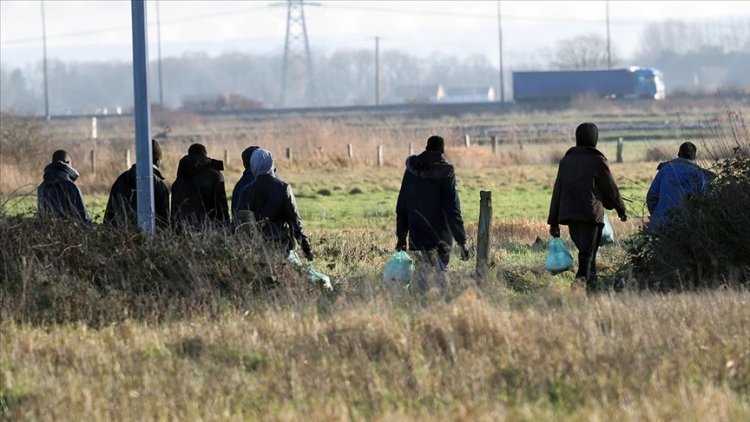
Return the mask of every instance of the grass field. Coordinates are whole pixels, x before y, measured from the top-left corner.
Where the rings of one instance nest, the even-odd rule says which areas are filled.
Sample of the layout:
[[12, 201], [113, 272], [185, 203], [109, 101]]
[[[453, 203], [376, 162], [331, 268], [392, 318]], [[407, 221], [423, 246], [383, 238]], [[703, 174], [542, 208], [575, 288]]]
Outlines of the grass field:
[[[215, 298], [176, 319], [138, 314], [87, 324], [81, 320], [33, 323], [16, 320], [15, 305], [1, 298], [0, 321], [0, 420], [466, 420], [557, 421], [648, 420], [731, 421], [750, 420], [750, 292], [740, 289], [661, 294], [637, 291], [628, 284], [624, 292], [586, 296], [569, 292], [572, 271], [554, 277], [544, 270], [547, 236], [546, 216], [558, 160], [571, 143], [563, 137], [552, 143], [503, 144], [494, 156], [487, 145], [462, 149], [457, 131], [447, 155], [455, 163], [464, 216], [471, 245], [476, 241], [480, 190], [492, 191], [491, 267], [487, 279], [477, 284], [473, 262], [452, 257], [448, 289], [422, 294], [381, 281], [381, 272], [395, 245], [395, 205], [409, 141], [418, 153], [426, 134], [463, 125], [478, 127], [512, 123], [538, 125], [542, 120], [568, 127], [582, 120], [662, 122], [676, 112], [657, 109], [624, 113], [607, 108], [546, 115], [473, 116], [435, 121], [393, 119], [375, 122], [359, 119], [339, 123], [326, 120], [241, 124], [235, 117], [201, 118], [190, 128], [174, 124], [191, 116], [170, 116], [176, 139], [165, 141], [164, 173], [171, 182], [179, 156], [191, 139], [206, 142], [212, 155], [220, 158], [224, 144], [232, 157], [225, 174], [228, 191], [239, 177], [238, 152], [248, 144], [268, 145], [278, 158], [278, 174], [292, 184], [316, 255], [313, 265], [333, 278], [336, 294], [323, 294], [300, 277], [281, 280], [281, 288], [238, 303]], [[614, 163], [616, 143], [606, 140], [600, 143], [627, 203], [630, 219], [625, 224], [612, 218], [616, 242], [599, 250], [598, 264], [602, 278], [629, 280], [625, 240], [643, 224], [645, 193], [659, 161], [674, 155], [681, 139], [663, 140], [661, 135], [675, 131], [670, 127], [647, 138], [626, 141], [623, 164]], [[27, 254], [0, 263], [4, 295], [10, 285], [26, 285], [30, 278], [46, 276], [45, 283], [89, 282], [89, 266], [71, 281], [70, 271], [55, 279], [55, 269], [89, 244], [60, 245], [53, 231], [35, 234]], [[96, 174], [86, 171], [87, 142], [71, 141], [86, 131], [86, 121], [56, 125], [58, 141], [75, 151], [85, 199], [93, 214], [101, 216], [110, 182], [124, 169], [122, 153], [129, 142], [114, 139], [100, 145], [101, 163]], [[11, 162], [1, 153], [3, 211], [13, 214], [34, 210], [38, 163]], [[195, 262], [179, 261], [186, 239], [174, 239], [175, 272], [215, 265], [200, 259], [215, 250], [198, 246], [183, 253]], [[113, 119], [101, 124], [100, 131], [125, 137], [131, 129], [126, 121]], [[137, 244], [138, 236], [126, 237], [100, 254], [124, 257], [123, 246]], [[679, 110], [682, 120], [708, 120], [713, 117], [699, 108]], [[386, 144], [386, 163], [381, 169], [374, 165], [375, 144]], [[710, 130], [694, 140], [703, 149], [711, 146]], [[114, 315], [123, 315], [115, 295], [107, 301]], [[284, 149], [291, 145], [298, 152], [292, 162], [283, 158]], [[355, 160], [345, 158], [347, 140], [355, 144]], [[21, 268], [21, 280], [8, 278], [10, 268]], [[45, 250], [60, 251], [42, 260], [34, 260]], [[149, 255], [135, 266], [151, 266]], [[17, 248], [2, 239], [5, 251]]]

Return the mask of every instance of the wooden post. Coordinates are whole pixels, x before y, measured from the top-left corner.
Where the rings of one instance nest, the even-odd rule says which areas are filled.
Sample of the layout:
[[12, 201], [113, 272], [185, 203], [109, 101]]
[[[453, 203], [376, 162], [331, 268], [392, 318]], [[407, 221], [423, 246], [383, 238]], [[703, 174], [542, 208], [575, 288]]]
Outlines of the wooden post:
[[382, 167], [383, 165], [383, 146], [382, 144], [377, 146], [377, 165], [378, 167]]
[[293, 154], [292, 149], [291, 147], [287, 147], [286, 150], [286, 157], [288, 160], [292, 160], [293, 158]]
[[618, 163], [623, 163], [623, 158], [622, 156], [624, 144], [623, 143], [623, 139], [624, 138], [620, 137], [617, 142], [617, 146], [616, 161]]
[[224, 149], [224, 164], [226, 167], [229, 163], [229, 157], [228, 150], [226, 149]]
[[409, 144], [409, 156], [415, 155], [414, 154], [414, 145], [411, 141]]
[[498, 137], [496, 135], [492, 135], [491, 138], [492, 148], [492, 152], [494, 154], [492, 155], [497, 154], [498, 141]]
[[131, 153], [130, 149], [127, 149], [126, 152], [126, 161], [127, 169], [130, 169], [132, 165], [131, 154]]
[[470, 148], [471, 140], [470, 141], [470, 136], [469, 134], [465, 134], [465, 146], [466, 148]]
[[492, 214], [492, 206], [491, 191], [480, 191], [480, 212], [479, 216], [477, 240], [476, 272], [480, 279], [484, 279], [488, 276], [490, 251], [490, 237]]
[[96, 171], [96, 150], [95, 148], [90, 150], [90, 158], [91, 170], [94, 174]]
[[352, 144], [348, 144], [347, 147], [347, 151], [349, 160], [353, 160], [353, 148]]

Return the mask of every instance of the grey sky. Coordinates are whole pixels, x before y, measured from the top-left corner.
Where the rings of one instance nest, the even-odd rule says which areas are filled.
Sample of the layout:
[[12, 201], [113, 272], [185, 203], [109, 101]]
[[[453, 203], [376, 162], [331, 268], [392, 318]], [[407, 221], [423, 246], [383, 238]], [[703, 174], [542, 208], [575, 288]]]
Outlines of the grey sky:
[[[397, 49], [421, 56], [435, 52], [460, 56], [483, 53], [496, 65], [498, 54], [497, 5], [496, 1], [318, 1], [322, 5], [305, 7], [308, 32], [312, 49], [325, 52], [341, 49], [372, 48], [374, 36], [381, 36], [381, 49]], [[230, 51], [264, 53], [282, 50], [286, 23], [286, 9], [282, 1], [276, 8], [266, 1], [189, 1], [163, 0], [159, 2], [163, 56], [179, 55], [189, 52], [204, 52], [212, 55]], [[49, 57], [73, 61], [102, 60], [130, 60], [130, 1], [61, 1], [45, 1]], [[553, 48], [558, 40], [592, 32], [605, 33], [605, 1], [558, 1], [548, 2], [502, 1], [505, 59], [508, 65], [532, 61], [541, 48]], [[631, 57], [639, 47], [642, 26], [647, 22], [674, 19], [690, 21], [750, 17], [750, 1], [609, 1], [612, 43], [624, 58]], [[41, 33], [40, 2], [1, 0], [0, 5], [0, 60], [4, 66], [22, 66], [41, 59]], [[156, 23], [156, 2], [149, 1], [151, 58], [155, 57]]]

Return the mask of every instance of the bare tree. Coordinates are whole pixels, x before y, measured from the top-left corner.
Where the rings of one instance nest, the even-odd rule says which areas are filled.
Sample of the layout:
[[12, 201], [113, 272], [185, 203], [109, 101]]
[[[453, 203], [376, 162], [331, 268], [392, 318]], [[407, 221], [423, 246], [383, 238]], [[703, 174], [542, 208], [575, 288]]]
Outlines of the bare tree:
[[[606, 67], [608, 62], [607, 57], [607, 43], [605, 38], [595, 33], [590, 33], [559, 41], [551, 66], [560, 69], [580, 69]], [[613, 46], [611, 51], [613, 64], [618, 61], [616, 52]]]

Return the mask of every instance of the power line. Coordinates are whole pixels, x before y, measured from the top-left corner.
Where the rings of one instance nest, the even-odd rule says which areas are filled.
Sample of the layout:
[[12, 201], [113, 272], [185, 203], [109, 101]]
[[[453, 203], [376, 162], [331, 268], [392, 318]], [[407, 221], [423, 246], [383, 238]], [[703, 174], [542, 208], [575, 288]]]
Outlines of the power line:
[[[205, 19], [219, 16], [234, 15], [244, 12], [261, 9], [266, 9], [265, 5], [260, 5], [245, 8], [199, 15], [163, 21], [160, 25], [171, 25], [186, 22]], [[120, 32], [129, 31], [133, 28], [129, 26], [121, 26], [123, 27], [104, 28], [100, 28], [89, 30], [56, 34], [52, 35], [47, 35], [46, 39], [74, 38], [87, 35], [91, 35], [112, 32]], [[35, 37], [20, 38], [7, 40], [0, 40], [0, 43], [5, 45], [14, 44], [20, 44], [41, 41], [42, 37], [35, 36]], [[149, 23], [150, 27], [156, 26], [156, 23]]]

